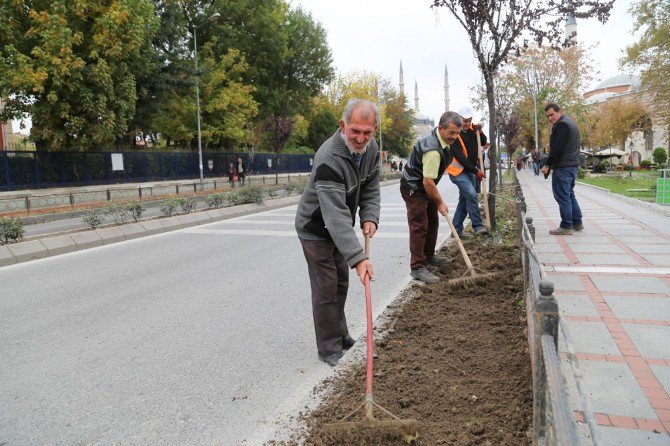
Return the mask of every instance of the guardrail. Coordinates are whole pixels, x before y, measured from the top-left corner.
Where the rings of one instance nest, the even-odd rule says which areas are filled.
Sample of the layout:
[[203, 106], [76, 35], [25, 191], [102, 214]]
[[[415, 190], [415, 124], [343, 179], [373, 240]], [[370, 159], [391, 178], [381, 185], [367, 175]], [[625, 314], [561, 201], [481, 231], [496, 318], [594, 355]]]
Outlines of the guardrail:
[[[171, 195], [193, 195], [204, 192], [212, 192], [231, 188], [231, 183], [225, 178], [204, 181], [202, 191], [199, 181], [187, 182], [169, 182], [131, 187], [125, 186], [94, 186], [78, 189], [72, 189], [68, 192], [47, 194], [37, 193], [23, 194], [18, 192], [7, 198], [0, 198], [0, 213], [19, 212], [29, 213], [43, 209], [74, 209], [84, 207], [89, 204], [104, 203], [114, 200], [126, 200], [141, 199], [148, 200], [152, 198], [159, 199]], [[246, 185], [278, 185], [305, 181], [309, 176], [309, 172], [300, 174], [284, 174], [249, 176], [244, 180]], [[235, 188], [239, 185], [235, 183]]]
[[[521, 235], [525, 298], [528, 326], [528, 334], [533, 380], [533, 445], [547, 445], [570, 446], [578, 443], [577, 427], [573, 412], [569, 405], [565, 379], [561, 370], [561, 361], [558, 353], [559, 325], [561, 325], [561, 332], [565, 335], [564, 327], [560, 324], [560, 319], [557, 301], [553, 296], [554, 286], [547, 278], [534, 246], [535, 232], [531, 218], [526, 216], [526, 205], [520, 185], [515, 175], [517, 212], [519, 217], [519, 231]], [[595, 429], [594, 421], [590, 419], [589, 426], [593, 433]], [[581, 439], [580, 444], [587, 444], [588, 439]], [[589, 436], [594, 441], [594, 435]]]

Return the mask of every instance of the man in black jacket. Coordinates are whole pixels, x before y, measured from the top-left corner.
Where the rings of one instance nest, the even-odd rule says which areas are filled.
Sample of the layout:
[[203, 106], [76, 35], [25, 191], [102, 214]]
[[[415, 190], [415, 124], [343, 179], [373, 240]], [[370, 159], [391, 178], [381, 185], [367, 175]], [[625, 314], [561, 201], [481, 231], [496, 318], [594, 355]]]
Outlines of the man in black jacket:
[[563, 113], [559, 106], [553, 102], [545, 106], [545, 112], [547, 117], [553, 125], [550, 138], [550, 154], [542, 171], [545, 176], [553, 169], [552, 180], [552, 189], [554, 197], [559, 206], [561, 221], [560, 226], [556, 229], [548, 231], [553, 235], [569, 235], [576, 231], [583, 231], [582, 213], [574, 193], [574, 188], [578, 170], [579, 162], [580, 134], [579, 129], [574, 121]]

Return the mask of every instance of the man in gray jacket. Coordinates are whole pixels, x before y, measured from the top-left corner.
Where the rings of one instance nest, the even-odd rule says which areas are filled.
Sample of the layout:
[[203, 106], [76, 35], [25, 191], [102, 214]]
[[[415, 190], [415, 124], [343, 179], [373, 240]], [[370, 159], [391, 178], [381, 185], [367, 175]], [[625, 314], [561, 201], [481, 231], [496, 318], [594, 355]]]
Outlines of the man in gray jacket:
[[373, 237], [378, 226], [380, 211], [380, 154], [373, 137], [380, 118], [379, 108], [369, 100], [351, 99], [346, 106], [337, 131], [317, 150], [309, 180], [303, 193], [296, 214], [295, 225], [308, 266], [312, 296], [312, 305], [318, 355], [319, 359], [332, 366], [336, 365], [343, 355], [343, 351], [351, 347], [355, 341], [349, 336], [344, 311], [347, 294], [350, 268], [354, 268], [362, 283], [366, 274], [373, 278], [373, 268], [359, 241], [354, 228], [357, 209], [363, 233]]

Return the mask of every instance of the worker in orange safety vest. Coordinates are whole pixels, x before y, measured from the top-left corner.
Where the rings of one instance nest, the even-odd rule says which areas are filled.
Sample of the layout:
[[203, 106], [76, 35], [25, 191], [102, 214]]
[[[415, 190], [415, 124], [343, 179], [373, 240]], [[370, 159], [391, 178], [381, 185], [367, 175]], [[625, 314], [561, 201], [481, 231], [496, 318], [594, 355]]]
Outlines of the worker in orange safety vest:
[[464, 222], [469, 214], [475, 234], [486, 234], [487, 230], [483, 222], [477, 198], [477, 185], [486, 177], [484, 168], [478, 166], [479, 146], [477, 140], [477, 132], [480, 132], [480, 138], [483, 145], [487, 143], [486, 137], [481, 131], [481, 125], [472, 125], [473, 110], [469, 107], [464, 107], [458, 110], [465, 123], [456, 141], [451, 146], [452, 161], [446, 170], [450, 179], [459, 189], [459, 198], [457, 208], [453, 215], [453, 224], [459, 236], [463, 237]]

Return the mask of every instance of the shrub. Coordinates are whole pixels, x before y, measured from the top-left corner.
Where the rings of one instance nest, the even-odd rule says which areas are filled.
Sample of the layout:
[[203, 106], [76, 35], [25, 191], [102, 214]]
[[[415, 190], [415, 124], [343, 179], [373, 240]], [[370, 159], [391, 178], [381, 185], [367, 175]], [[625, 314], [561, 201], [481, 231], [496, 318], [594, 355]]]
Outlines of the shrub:
[[24, 229], [23, 224], [20, 219], [10, 218], [0, 218], [0, 241], [4, 244], [16, 242], [22, 239], [24, 234]]
[[145, 210], [145, 206], [140, 200], [134, 200], [127, 204], [127, 209], [128, 211], [136, 222], [140, 220], [142, 215]]
[[284, 188], [286, 192], [288, 195], [297, 194], [301, 194], [303, 193], [305, 188], [305, 184], [297, 183], [287, 183]]
[[652, 163], [650, 160], [641, 160], [640, 162], [640, 166], [643, 167], [650, 167]]
[[197, 204], [195, 197], [180, 197], [176, 200], [183, 213], [188, 214], [194, 210], [196, 208]]
[[577, 176], [578, 178], [583, 179], [585, 176], [585, 169], [581, 167], [578, 167], [578, 171]]
[[220, 193], [215, 193], [208, 195], [205, 199], [205, 201], [208, 207], [213, 208], [218, 208], [223, 204], [224, 198], [224, 194]]
[[660, 164], [665, 163], [667, 160], [667, 152], [665, 148], [661, 147], [658, 147], [654, 149], [652, 153], [652, 157], [655, 163]]
[[239, 189], [235, 194], [237, 197], [237, 202], [232, 204], [237, 204], [256, 203], [261, 204], [263, 201], [263, 192], [261, 187], [257, 186], [250, 186], [243, 188]]
[[168, 198], [160, 205], [159, 209], [162, 214], [167, 217], [171, 216], [176, 213], [175, 212], [179, 204], [178, 203], [176, 199], [172, 197], [169, 198]]
[[96, 209], [82, 216], [82, 221], [89, 225], [90, 229], [95, 229], [103, 223], [103, 211]]
[[120, 224], [124, 223], [129, 217], [130, 213], [127, 207], [112, 200], [107, 205], [104, 210], [104, 214], [110, 216], [115, 223]]

